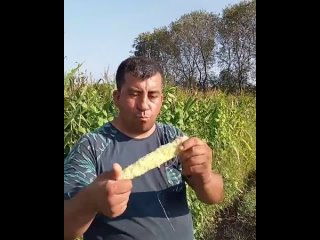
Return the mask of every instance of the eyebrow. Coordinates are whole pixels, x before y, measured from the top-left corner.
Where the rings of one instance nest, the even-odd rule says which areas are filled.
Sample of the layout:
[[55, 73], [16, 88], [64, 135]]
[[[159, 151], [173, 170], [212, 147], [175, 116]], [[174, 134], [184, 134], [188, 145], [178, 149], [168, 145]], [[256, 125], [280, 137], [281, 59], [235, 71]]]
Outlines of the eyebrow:
[[128, 89], [128, 91], [133, 92], [143, 92], [139, 89], [134, 87], [132, 87]]
[[[132, 87], [127, 90], [130, 92], [140, 92], [138, 93], [142, 92], [143, 92], [143, 91], [137, 88], [133, 87]], [[162, 92], [158, 90], [151, 90], [149, 91], [148, 92], [148, 93], [155, 94], [159, 94]]]
[[161, 92], [157, 90], [152, 90], [147, 93], [151, 94], [160, 94]]

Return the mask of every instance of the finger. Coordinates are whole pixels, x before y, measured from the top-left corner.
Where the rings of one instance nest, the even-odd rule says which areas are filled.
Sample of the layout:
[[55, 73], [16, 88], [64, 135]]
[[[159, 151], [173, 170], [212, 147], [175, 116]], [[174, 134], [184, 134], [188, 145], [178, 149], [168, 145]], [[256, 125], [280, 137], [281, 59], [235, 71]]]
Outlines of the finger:
[[200, 145], [202, 146], [197, 145], [192, 147], [187, 150], [180, 152], [179, 156], [178, 156], [179, 158], [182, 162], [187, 160], [195, 156], [205, 155], [207, 150], [205, 145]]
[[112, 188], [113, 186], [113, 193], [115, 194], [119, 194], [130, 193], [132, 189], [132, 181], [130, 180], [120, 180], [116, 182], [114, 182]]
[[181, 141], [181, 143], [185, 141], [186, 141], [189, 137], [185, 135], [177, 138]]
[[125, 211], [127, 207], [127, 202], [122, 202], [122, 203], [115, 207], [113, 211], [115, 213], [114, 217], [122, 215]]
[[208, 163], [207, 162], [207, 160], [205, 156], [203, 155], [197, 155], [199, 156], [194, 156], [190, 158], [189, 158], [182, 162], [182, 167], [190, 167], [194, 165], [199, 165]]
[[181, 151], [185, 151], [194, 146], [199, 145], [205, 145], [205, 142], [204, 142], [198, 138], [196, 137], [192, 137], [188, 139], [181, 143], [180, 147], [179, 148]]
[[118, 205], [124, 202], [128, 202], [130, 194], [130, 192], [126, 192], [128, 193], [116, 194], [118, 195], [113, 195], [111, 201], [110, 200], [111, 205]]
[[122, 172], [122, 168], [118, 163], [114, 163], [113, 166], [113, 179], [116, 180], [120, 179], [121, 177]]
[[195, 174], [200, 174], [206, 171], [206, 166], [205, 168], [204, 164], [200, 164], [198, 165], [194, 165], [183, 169], [182, 172], [183, 175], [188, 176]]
[[108, 180], [106, 179], [114, 180], [118, 180], [121, 176], [122, 172], [122, 168], [118, 163], [114, 163], [112, 167], [112, 170], [110, 171], [106, 171], [99, 175], [98, 178], [100, 180]]

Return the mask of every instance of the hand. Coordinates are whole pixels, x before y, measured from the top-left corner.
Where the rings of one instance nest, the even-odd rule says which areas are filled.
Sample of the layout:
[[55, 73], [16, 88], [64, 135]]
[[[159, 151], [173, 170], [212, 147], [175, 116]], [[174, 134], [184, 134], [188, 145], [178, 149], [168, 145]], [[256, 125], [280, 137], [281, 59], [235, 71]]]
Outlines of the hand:
[[195, 178], [203, 184], [207, 183], [210, 179], [212, 175], [212, 166], [213, 152], [211, 148], [207, 144], [207, 143], [195, 137], [191, 137], [182, 143], [180, 147], [181, 152], [180, 152], [178, 157], [182, 164], [182, 175], [189, 177]]
[[132, 180], [119, 180], [121, 176], [122, 170], [121, 166], [116, 163], [113, 166], [113, 170], [109, 172], [105, 172], [98, 176], [95, 180], [90, 186], [92, 193], [92, 202], [95, 207], [96, 211], [113, 218], [118, 216], [122, 214], [126, 210], [129, 197], [132, 187]]

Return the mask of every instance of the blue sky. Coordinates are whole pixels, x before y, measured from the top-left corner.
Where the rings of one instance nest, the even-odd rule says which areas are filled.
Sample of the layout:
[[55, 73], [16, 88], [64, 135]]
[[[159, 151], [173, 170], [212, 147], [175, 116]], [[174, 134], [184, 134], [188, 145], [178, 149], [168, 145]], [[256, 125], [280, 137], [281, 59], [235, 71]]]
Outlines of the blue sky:
[[138, 0], [134, 1], [124, 0], [115, 0], [111, 1], [101, 0], [64, 0], [64, 68], [65, 72], [77, 66], [77, 63], [83, 63], [81, 71], [91, 74], [95, 79], [102, 78], [104, 71], [107, 71], [111, 77], [115, 73], [117, 68], [121, 61], [128, 57], [131, 53], [134, 40], [140, 33], [147, 32], [151, 32], [156, 28], [167, 26], [172, 22], [178, 19], [184, 14], [197, 10], [204, 10], [218, 14], [227, 6], [241, 2], [238, 0], [219, 0], [215, 1], [211, 0]]

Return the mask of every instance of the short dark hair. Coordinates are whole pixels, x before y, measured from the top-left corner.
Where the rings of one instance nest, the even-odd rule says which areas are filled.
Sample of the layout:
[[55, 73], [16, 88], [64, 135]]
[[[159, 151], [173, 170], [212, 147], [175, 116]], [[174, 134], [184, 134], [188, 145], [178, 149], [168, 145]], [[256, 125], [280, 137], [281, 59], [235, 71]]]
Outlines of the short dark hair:
[[136, 56], [134, 57], [130, 57], [124, 60], [119, 66], [117, 70], [116, 77], [116, 81], [117, 89], [120, 90], [125, 80], [125, 74], [128, 73], [135, 77], [140, 78], [143, 80], [151, 77], [157, 74], [158, 73], [160, 73], [163, 82], [163, 70], [159, 63], [156, 61], [150, 58], [140, 56]]

